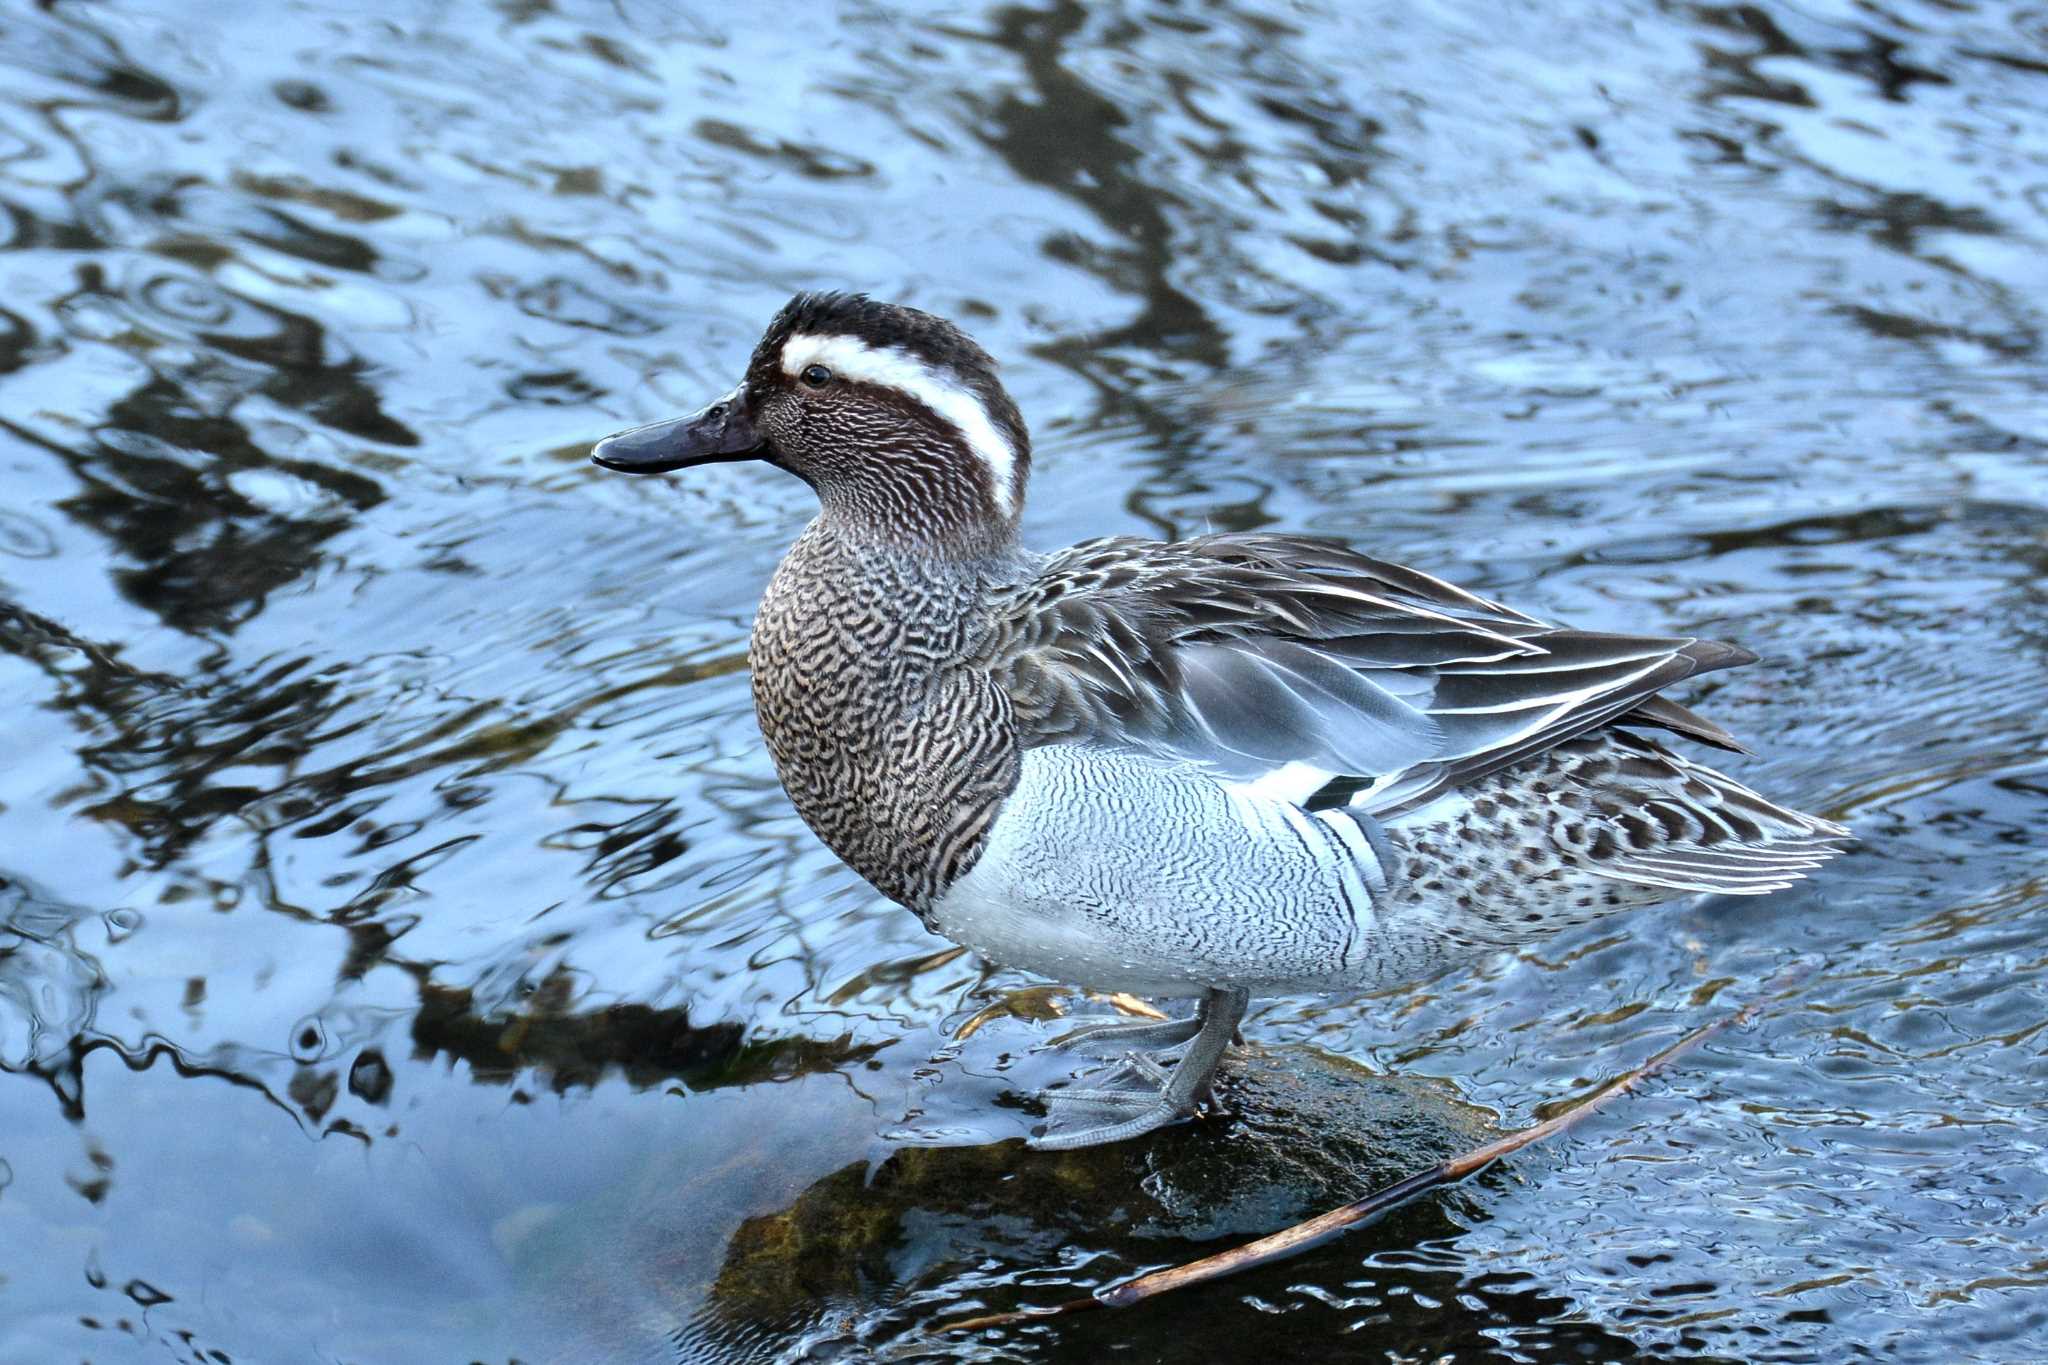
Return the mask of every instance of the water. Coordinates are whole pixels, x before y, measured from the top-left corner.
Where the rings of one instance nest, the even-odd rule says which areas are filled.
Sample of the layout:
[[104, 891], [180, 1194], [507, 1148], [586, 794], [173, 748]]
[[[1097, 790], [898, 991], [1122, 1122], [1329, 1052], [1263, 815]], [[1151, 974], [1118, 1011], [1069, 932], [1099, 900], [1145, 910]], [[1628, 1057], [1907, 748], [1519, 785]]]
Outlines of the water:
[[[246, 1361], [918, 1359], [1207, 1361], [1253, 1343], [1275, 1359], [2031, 1360], [2048, 1353], [2048, 1182], [2039, 1135], [2048, 983], [2048, 593], [2048, 10], [1990, 3], [1744, 5], [1066, 4], [981, 11], [520, 1], [193, 6], [10, 5], [0, 23], [0, 861], [0, 1360]], [[1654, 910], [1380, 999], [1263, 1001], [1246, 1031], [1278, 1056], [1318, 1048], [1508, 1126], [1570, 1099], [1806, 962], [1793, 993], [1572, 1137], [1305, 1259], [1149, 1307], [956, 1338], [937, 1326], [971, 1311], [1054, 1302], [1348, 1198], [1305, 1131], [1254, 1189], [1221, 1177], [1256, 1125], [1204, 1125], [1066, 1164], [993, 1142], [1027, 1122], [1003, 1102], [1052, 1008], [1103, 1008], [953, 953], [834, 864], [788, 811], [753, 728], [743, 670], [746, 620], [809, 495], [756, 466], [629, 481], [587, 467], [592, 439], [721, 393], [775, 305], [813, 286], [859, 287], [958, 317], [997, 355], [1039, 438], [1028, 537], [1266, 527], [1336, 535], [1576, 624], [1738, 639], [1767, 661], [1702, 685], [1705, 709], [1760, 750], [1735, 771], [1858, 830], [1861, 846], [1795, 893]]]

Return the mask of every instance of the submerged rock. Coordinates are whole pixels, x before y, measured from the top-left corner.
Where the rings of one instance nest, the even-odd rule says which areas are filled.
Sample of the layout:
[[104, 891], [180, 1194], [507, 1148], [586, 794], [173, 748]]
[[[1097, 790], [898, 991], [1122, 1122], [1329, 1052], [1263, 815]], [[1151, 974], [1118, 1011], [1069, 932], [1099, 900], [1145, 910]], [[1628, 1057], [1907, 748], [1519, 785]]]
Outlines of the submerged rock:
[[[1458, 1101], [1438, 1084], [1381, 1075], [1317, 1049], [1303, 1047], [1235, 1054], [1219, 1081], [1222, 1112], [1123, 1144], [1064, 1152], [1037, 1152], [1013, 1141], [968, 1147], [901, 1147], [876, 1164], [852, 1164], [811, 1185], [786, 1208], [745, 1220], [730, 1238], [710, 1298], [717, 1314], [758, 1323], [785, 1322], [825, 1302], [873, 1303], [879, 1290], [937, 1281], [976, 1266], [1055, 1264], [1074, 1227], [1090, 1227], [1094, 1245], [1114, 1248], [1133, 1264], [1155, 1263], [1167, 1254], [1161, 1239], [1191, 1242], [1261, 1235], [1344, 1203], [1492, 1137], [1484, 1113]], [[1458, 1230], [1438, 1195], [1394, 1214], [1399, 1242], [1449, 1235]], [[1189, 1257], [1215, 1249], [1191, 1245]]]
[[[1158, 1208], [1146, 1230], [1188, 1239], [1264, 1234], [1352, 1200], [1500, 1135], [1488, 1112], [1462, 1102], [1441, 1082], [1382, 1074], [1318, 1048], [1244, 1051], [1219, 1077], [1218, 1097], [1230, 1116], [1179, 1126], [1153, 1145], [1145, 1188]], [[1424, 1200], [1421, 1209], [1441, 1207]]]

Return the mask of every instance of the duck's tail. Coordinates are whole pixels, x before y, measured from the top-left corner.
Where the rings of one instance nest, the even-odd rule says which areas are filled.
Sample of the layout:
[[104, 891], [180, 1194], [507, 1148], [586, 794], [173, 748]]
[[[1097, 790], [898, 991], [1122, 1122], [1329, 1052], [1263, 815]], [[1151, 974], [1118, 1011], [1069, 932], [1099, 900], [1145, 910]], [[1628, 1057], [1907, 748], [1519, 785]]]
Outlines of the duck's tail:
[[1397, 894], [1412, 911], [1439, 918], [1446, 931], [1476, 946], [1498, 947], [1525, 942], [1620, 909], [1701, 893], [1759, 895], [1785, 888], [1836, 855], [1852, 836], [1843, 826], [1775, 804], [1728, 776], [1679, 756], [1646, 736], [1611, 727], [1582, 735], [1386, 824], [1386, 835], [1402, 864]]

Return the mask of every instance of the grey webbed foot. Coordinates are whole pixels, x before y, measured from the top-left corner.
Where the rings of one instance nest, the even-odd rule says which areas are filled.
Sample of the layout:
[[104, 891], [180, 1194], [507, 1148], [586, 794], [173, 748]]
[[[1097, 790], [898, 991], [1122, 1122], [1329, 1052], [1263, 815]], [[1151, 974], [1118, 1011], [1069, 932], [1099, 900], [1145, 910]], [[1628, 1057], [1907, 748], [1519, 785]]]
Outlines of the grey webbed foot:
[[[1179, 1045], [1151, 1055], [1129, 1052], [1092, 1085], [1051, 1090], [1041, 1094], [1050, 1111], [1043, 1131], [1030, 1144], [1042, 1150], [1064, 1150], [1125, 1140], [1192, 1116], [1207, 1098], [1217, 1066], [1248, 1004], [1248, 993], [1234, 988], [1208, 991], [1194, 1020], [1141, 1025], [1114, 1025], [1082, 1030], [1059, 1041], [1064, 1046], [1080, 1040], [1179, 1041]], [[1174, 1063], [1170, 1073], [1162, 1063]]]
[[1041, 1093], [1049, 1109], [1043, 1132], [1030, 1143], [1040, 1150], [1065, 1150], [1124, 1140], [1189, 1117], [1197, 1106], [1179, 1107], [1170, 1096], [1174, 1073], [1144, 1054], [1131, 1053], [1083, 1084]]
[[1127, 1055], [1131, 1049], [1186, 1044], [1195, 1037], [1201, 1026], [1201, 1019], [1198, 1013], [1187, 1018], [1085, 1025], [1049, 1042], [1050, 1047], [1111, 1059]]
[[1037, 1150], [1068, 1150], [1122, 1141], [1174, 1123], [1188, 1116], [1156, 1096], [1151, 1101], [1141, 1104], [1132, 1111], [1133, 1116], [1122, 1121], [1097, 1123], [1078, 1127], [1068, 1127], [1068, 1118], [1057, 1105], [1049, 1115], [1043, 1133], [1030, 1139], [1029, 1144]]

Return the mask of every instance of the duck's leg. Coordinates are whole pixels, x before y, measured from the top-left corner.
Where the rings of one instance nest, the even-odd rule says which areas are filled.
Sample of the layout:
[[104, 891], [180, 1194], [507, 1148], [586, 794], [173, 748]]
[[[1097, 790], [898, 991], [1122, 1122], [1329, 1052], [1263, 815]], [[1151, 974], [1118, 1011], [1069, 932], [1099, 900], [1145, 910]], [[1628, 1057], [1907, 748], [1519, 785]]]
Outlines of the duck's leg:
[[[1238, 988], [1214, 988], [1205, 993], [1197, 1013], [1194, 1035], [1186, 1044], [1170, 1074], [1141, 1054], [1131, 1054], [1107, 1079], [1127, 1078], [1138, 1083], [1129, 1088], [1056, 1090], [1044, 1094], [1051, 1110], [1044, 1134], [1031, 1140], [1031, 1146], [1048, 1150], [1064, 1150], [1125, 1140], [1177, 1121], [1196, 1112], [1209, 1093], [1214, 1074], [1249, 1004], [1249, 992]], [[1078, 1108], [1106, 1113], [1104, 1120], [1081, 1128], [1069, 1128], [1065, 1111]]]

